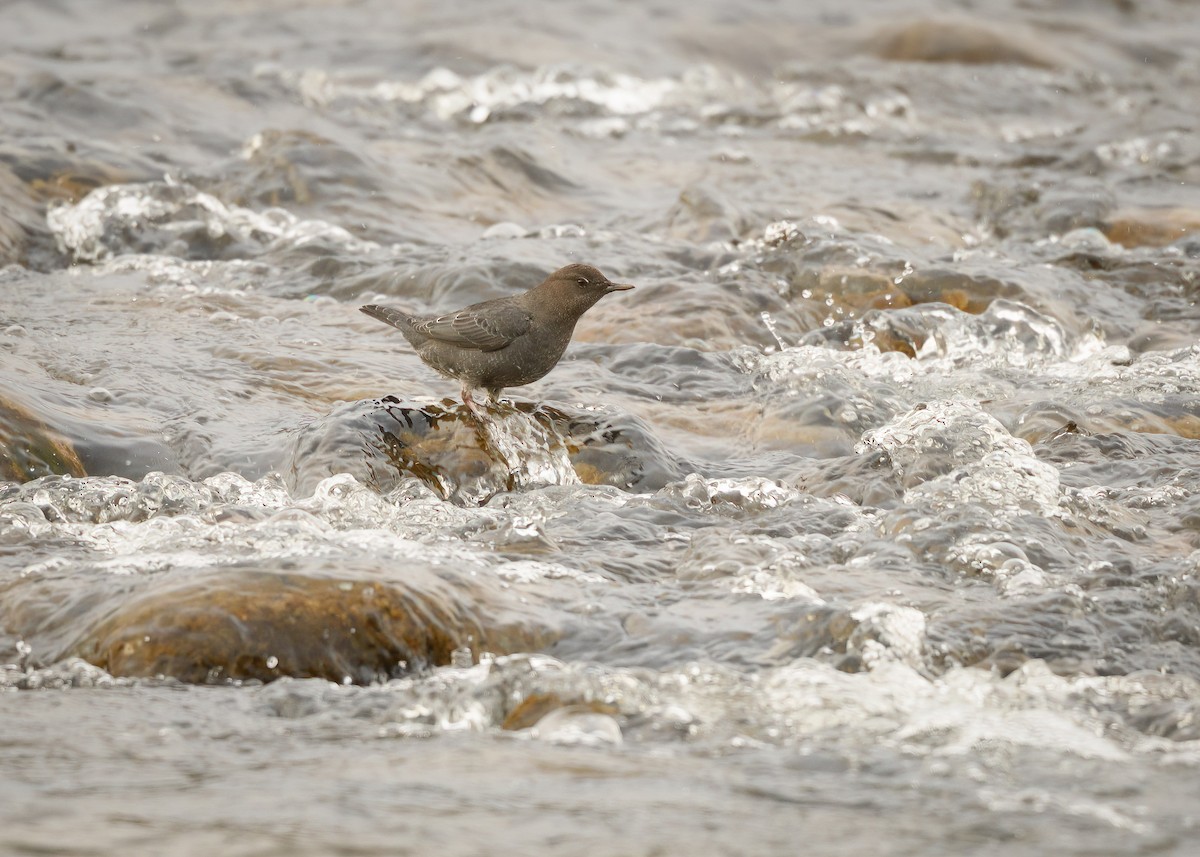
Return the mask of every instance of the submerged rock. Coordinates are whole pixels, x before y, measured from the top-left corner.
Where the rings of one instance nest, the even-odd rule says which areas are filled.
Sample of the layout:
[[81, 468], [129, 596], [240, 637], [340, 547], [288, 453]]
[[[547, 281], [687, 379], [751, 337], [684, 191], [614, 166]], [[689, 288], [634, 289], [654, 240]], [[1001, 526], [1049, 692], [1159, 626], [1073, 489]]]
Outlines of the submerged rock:
[[1200, 210], [1195, 209], [1163, 207], [1159, 208], [1127, 208], [1114, 212], [1107, 221], [1105, 233], [1109, 240], [1128, 248], [1141, 246], [1160, 247], [1169, 245], [1200, 232]]
[[750, 220], [716, 191], [701, 184], [685, 187], [667, 216], [666, 232], [672, 237], [699, 242], [726, 241], [737, 239], [751, 228]]
[[871, 42], [872, 51], [883, 59], [895, 61], [946, 63], [1018, 65], [1040, 68], [1053, 68], [1064, 64], [1065, 57], [1062, 48], [1045, 42], [1031, 31], [1020, 26], [991, 23], [985, 26], [974, 22], [959, 20], [921, 20], [882, 29]]
[[69, 441], [49, 428], [35, 416], [11, 401], [0, 397], [0, 480], [23, 482], [47, 475], [84, 476], [85, 472], [79, 457]]
[[172, 577], [151, 586], [85, 633], [72, 652], [116, 676], [171, 676], [190, 683], [234, 679], [272, 680], [281, 676], [325, 678], [331, 681], [363, 683], [451, 662], [451, 654], [464, 647], [495, 652], [535, 650], [552, 642], [550, 633], [527, 624], [496, 627], [494, 593], [471, 591], [460, 577], [452, 583], [422, 568], [418, 559], [401, 585], [393, 581], [320, 577], [307, 573], [281, 573], [252, 569], [227, 569], [199, 576]]

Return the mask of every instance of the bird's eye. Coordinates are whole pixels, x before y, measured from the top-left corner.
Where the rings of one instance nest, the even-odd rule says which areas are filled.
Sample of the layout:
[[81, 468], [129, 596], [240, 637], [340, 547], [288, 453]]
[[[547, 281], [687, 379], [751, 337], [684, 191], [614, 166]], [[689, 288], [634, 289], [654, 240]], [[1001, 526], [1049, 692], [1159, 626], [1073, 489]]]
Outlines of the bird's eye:
[[584, 277], [577, 278], [577, 283], [582, 286], [587, 286], [590, 282]]

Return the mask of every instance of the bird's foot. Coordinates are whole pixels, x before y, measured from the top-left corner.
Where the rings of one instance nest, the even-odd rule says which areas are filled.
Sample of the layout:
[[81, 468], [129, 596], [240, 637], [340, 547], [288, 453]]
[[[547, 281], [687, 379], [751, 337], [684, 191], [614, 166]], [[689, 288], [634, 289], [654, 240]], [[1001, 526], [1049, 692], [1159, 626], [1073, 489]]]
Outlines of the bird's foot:
[[462, 396], [464, 404], [469, 412], [480, 422], [486, 422], [488, 418], [487, 412], [474, 399], [471, 393], [471, 388], [464, 385], [462, 389]]

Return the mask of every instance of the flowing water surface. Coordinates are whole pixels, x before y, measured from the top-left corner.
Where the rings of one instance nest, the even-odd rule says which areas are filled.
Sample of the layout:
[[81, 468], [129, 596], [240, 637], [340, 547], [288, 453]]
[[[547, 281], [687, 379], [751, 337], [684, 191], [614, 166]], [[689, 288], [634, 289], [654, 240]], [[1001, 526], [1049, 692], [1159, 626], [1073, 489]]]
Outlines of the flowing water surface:
[[[5, 854], [342, 855], [1193, 854], [1200, 835], [1200, 17], [1184, 0], [860, 0], [856, 2], [450, 2], [0, 2], [0, 851]], [[394, 331], [357, 312], [367, 302], [435, 313], [526, 289], [571, 260], [638, 287], [605, 298], [581, 320], [566, 358], [541, 382], [510, 390], [481, 423]]]

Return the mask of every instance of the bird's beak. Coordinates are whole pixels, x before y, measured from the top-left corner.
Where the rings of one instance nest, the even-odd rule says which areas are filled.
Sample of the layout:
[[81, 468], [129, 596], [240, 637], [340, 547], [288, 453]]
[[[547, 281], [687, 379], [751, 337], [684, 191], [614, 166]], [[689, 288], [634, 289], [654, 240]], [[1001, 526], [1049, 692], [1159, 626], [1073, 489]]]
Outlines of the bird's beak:
[[617, 291], [631, 290], [635, 288], [632, 284], [623, 284], [613, 283], [609, 282], [605, 292], [605, 294]]

